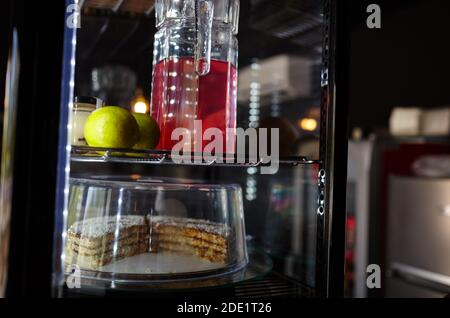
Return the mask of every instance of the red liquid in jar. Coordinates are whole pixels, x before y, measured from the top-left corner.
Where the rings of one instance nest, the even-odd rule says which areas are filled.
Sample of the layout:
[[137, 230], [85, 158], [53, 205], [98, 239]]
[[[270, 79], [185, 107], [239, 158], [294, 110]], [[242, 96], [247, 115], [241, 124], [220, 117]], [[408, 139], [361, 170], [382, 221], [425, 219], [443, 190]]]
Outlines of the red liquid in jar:
[[[160, 140], [157, 148], [161, 150], [171, 150], [173, 146], [180, 141], [171, 139], [172, 131], [176, 128], [186, 128], [193, 132], [194, 120], [202, 120], [202, 129], [203, 133], [209, 128], [217, 128], [221, 131], [223, 152], [235, 153], [234, 134], [236, 127], [236, 104], [237, 74], [235, 66], [228, 62], [212, 60], [209, 73], [204, 76], [198, 76], [195, 72], [193, 58], [185, 57], [181, 58], [171, 58], [160, 61], [154, 68], [152, 91], [152, 115], [159, 124], [161, 132]], [[232, 130], [231, 149], [226, 150], [227, 140], [227, 128]], [[210, 142], [209, 140], [203, 140], [201, 150]], [[199, 148], [192, 146], [192, 152]]]

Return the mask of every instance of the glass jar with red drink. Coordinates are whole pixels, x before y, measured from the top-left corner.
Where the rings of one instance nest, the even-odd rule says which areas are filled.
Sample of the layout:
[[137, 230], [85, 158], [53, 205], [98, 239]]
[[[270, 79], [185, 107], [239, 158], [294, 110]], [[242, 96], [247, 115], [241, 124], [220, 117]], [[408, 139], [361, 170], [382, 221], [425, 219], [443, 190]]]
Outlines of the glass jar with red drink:
[[160, 126], [161, 134], [158, 150], [170, 150], [181, 140], [173, 133], [175, 128], [183, 128], [190, 133], [191, 138], [184, 141], [189, 144], [186, 149], [196, 152], [203, 151], [209, 140], [199, 139], [209, 128], [216, 128], [214, 132], [220, 132], [222, 149], [215, 152], [235, 152], [237, 71], [238, 42], [236, 37], [238, 30], [239, 0], [156, 0], [156, 21], [157, 31], [155, 35], [154, 50], [151, 113]]

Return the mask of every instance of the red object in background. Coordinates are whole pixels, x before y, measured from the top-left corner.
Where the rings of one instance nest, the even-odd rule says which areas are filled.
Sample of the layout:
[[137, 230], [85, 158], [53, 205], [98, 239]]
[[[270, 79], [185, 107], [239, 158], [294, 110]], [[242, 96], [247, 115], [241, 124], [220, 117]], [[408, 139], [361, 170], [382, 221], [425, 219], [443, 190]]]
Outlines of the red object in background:
[[354, 215], [348, 215], [346, 222], [346, 237], [345, 260], [345, 293], [346, 297], [353, 297], [354, 282], [355, 272], [354, 274], [355, 266], [355, 251], [356, 229], [356, 220]]
[[[386, 177], [390, 175], [409, 176], [413, 176], [414, 174], [412, 167], [413, 163], [422, 156], [431, 155], [450, 154], [450, 145], [446, 144], [401, 144], [394, 149], [386, 150], [383, 155], [384, 176]], [[387, 179], [383, 183], [387, 186]]]
[[347, 218], [346, 231], [346, 247], [345, 254], [346, 264], [353, 268], [353, 266], [355, 259], [355, 250], [356, 228], [356, 221], [354, 216], [348, 216]]
[[[217, 128], [221, 131], [223, 138], [223, 152], [226, 152], [226, 128], [236, 130], [236, 110], [237, 72], [235, 66], [228, 62], [211, 60], [210, 72], [206, 75], [198, 77], [194, 71], [194, 59], [188, 57], [164, 59], [154, 66], [152, 93], [152, 115], [159, 124], [161, 132], [160, 142], [157, 148], [161, 150], [170, 150], [179, 140], [171, 140], [172, 131], [177, 128], [186, 128], [192, 130], [194, 120], [202, 120], [203, 133], [209, 128]], [[211, 141], [203, 141], [202, 149]], [[230, 152], [234, 153], [234, 148]]]

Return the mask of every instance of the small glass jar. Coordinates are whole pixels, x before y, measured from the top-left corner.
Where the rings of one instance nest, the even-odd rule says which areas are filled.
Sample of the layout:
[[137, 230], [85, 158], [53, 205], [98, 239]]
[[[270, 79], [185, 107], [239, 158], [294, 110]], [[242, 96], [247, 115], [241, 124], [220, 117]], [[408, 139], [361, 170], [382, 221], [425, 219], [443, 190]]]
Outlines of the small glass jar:
[[90, 114], [98, 108], [102, 107], [104, 103], [100, 99], [93, 97], [86, 97], [80, 96], [75, 98], [74, 104], [73, 106], [71, 123], [72, 127], [70, 140], [72, 145], [77, 146], [86, 146], [87, 144], [84, 135], [84, 127], [87, 119]]

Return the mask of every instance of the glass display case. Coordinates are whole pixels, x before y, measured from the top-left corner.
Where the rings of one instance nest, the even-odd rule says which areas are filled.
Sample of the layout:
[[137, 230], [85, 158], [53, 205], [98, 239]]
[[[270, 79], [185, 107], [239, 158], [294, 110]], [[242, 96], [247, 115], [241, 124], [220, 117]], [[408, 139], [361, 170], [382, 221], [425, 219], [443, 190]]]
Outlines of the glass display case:
[[64, 257], [65, 273], [71, 273], [73, 267], [80, 271], [80, 278], [87, 278], [83, 285], [97, 285], [88, 281], [92, 280], [107, 281], [109, 286], [127, 282], [149, 286], [175, 282], [192, 285], [201, 278], [205, 280], [212, 277], [224, 278], [242, 270], [248, 264], [241, 190], [239, 185], [226, 184], [213, 185], [184, 180], [152, 179], [139, 177], [129, 178], [102, 176], [85, 179], [70, 178], [69, 202], [66, 243], [64, 247]]
[[[3, 291], [8, 295], [22, 295], [40, 290], [55, 297], [106, 296], [129, 296], [224, 295], [242, 297], [342, 297], [344, 290], [344, 269], [347, 144], [346, 104], [347, 28], [344, 3], [331, 0], [284, 1], [260, 0], [67, 0], [55, 5], [57, 18], [41, 25], [27, 13], [19, 11], [25, 1], [9, 1], [11, 21], [5, 29], [8, 38], [17, 33], [19, 52], [11, 50], [7, 70], [14, 70], [14, 57], [21, 61], [17, 84], [17, 104], [11, 103], [4, 110], [17, 114], [16, 148], [3, 144], [2, 168], [4, 160], [13, 162], [12, 178], [14, 185], [9, 184], [2, 169], [2, 203], [9, 221], [1, 225], [12, 233], [1, 259], [8, 267]], [[15, 116], [4, 116], [11, 128]], [[37, 13], [44, 11], [38, 4], [31, 4]], [[12, 194], [4, 193], [7, 184]]]

